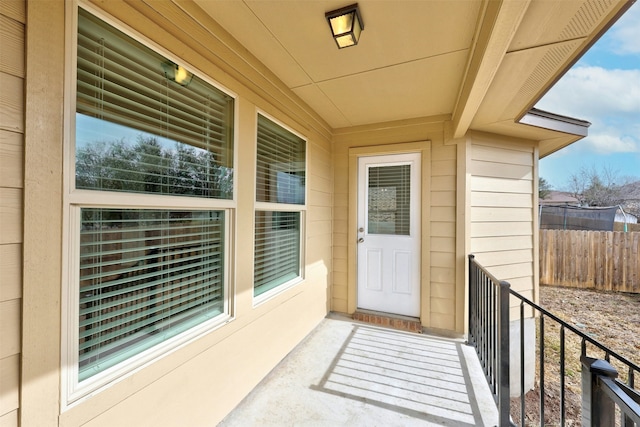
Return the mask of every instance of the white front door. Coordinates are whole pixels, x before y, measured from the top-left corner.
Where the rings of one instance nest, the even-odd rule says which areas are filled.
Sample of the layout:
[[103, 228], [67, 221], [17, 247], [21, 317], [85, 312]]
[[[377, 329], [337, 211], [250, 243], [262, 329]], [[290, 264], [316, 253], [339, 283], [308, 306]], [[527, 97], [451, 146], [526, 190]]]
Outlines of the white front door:
[[365, 157], [358, 158], [358, 205], [357, 308], [415, 317], [420, 317], [420, 245], [421, 241], [420, 224], [420, 163], [421, 157], [418, 153]]

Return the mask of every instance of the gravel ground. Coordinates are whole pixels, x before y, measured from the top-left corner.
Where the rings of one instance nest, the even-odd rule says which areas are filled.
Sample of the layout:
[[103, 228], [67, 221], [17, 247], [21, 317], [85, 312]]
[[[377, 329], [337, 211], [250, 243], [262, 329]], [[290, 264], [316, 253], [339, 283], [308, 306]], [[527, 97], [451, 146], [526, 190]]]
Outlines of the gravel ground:
[[[580, 330], [637, 365], [640, 365], [640, 294], [629, 294], [597, 291], [593, 290], [550, 286], [540, 286], [540, 305], [563, 320], [575, 326]], [[545, 319], [545, 426], [560, 425], [560, 350], [559, 327]], [[565, 344], [565, 378], [566, 426], [580, 426], [581, 372], [580, 358], [581, 350], [581, 340], [567, 330]], [[527, 394], [525, 402], [525, 425], [539, 425], [539, 378], [536, 379], [536, 388]], [[512, 399], [512, 416], [520, 425], [520, 399]], [[604, 354], [589, 344], [586, 353], [591, 357], [604, 358]], [[627, 373], [612, 359], [611, 363], [619, 369], [621, 379], [626, 380]], [[635, 389], [640, 388], [640, 381], [635, 379]], [[540, 350], [536, 348], [536, 361]]]

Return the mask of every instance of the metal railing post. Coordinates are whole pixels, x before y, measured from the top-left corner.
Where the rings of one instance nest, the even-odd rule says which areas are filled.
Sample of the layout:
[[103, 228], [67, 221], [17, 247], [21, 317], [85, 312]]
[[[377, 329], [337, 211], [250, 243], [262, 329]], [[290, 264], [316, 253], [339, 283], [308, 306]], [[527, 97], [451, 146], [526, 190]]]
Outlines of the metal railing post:
[[499, 352], [499, 372], [498, 376], [499, 380], [499, 394], [498, 408], [499, 414], [499, 422], [500, 426], [510, 426], [510, 347], [509, 324], [509, 306], [510, 284], [501, 280], [499, 290], [498, 318]]
[[468, 255], [469, 263], [468, 268], [469, 280], [469, 294], [468, 309], [469, 329], [468, 333], [469, 337], [468, 342], [475, 346], [476, 344], [476, 315], [477, 305], [476, 301], [477, 285], [476, 272], [473, 263], [475, 258], [473, 254]]
[[617, 370], [605, 360], [591, 358], [586, 356], [581, 356], [582, 368], [582, 426], [601, 427], [615, 427], [615, 404], [604, 392], [598, 377], [607, 377], [613, 379], [618, 376]]

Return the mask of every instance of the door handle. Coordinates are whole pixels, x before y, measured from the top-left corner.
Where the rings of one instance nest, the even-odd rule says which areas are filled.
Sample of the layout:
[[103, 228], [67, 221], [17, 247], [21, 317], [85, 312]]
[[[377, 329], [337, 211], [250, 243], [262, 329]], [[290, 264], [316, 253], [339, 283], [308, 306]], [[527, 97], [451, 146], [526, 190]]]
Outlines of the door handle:
[[363, 239], [362, 237], [358, 239], [358, 243], [363, 243], [364, 241], [364, 237]]

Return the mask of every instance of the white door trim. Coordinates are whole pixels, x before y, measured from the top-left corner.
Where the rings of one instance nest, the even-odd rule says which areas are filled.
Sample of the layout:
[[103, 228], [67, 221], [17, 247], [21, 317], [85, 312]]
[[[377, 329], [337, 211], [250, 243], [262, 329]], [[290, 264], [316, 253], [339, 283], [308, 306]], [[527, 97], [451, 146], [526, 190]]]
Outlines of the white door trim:
[[[357, 258], [357, 308], [415, 317], [419, 317], [421, 310], [421, 205], [421, 152], [400, 154], [388, 154], [358, 157], [357, 216], [358, 231]], [[368, 217], [368, 206], [371, 200], [369, 193], [380, 189], [370, 187], [369, 172], [380, 168], [410, 166], [409, 227], [401, 230], [396, 225], [396, 215], [383, 213], [383, 222], [377, 222]], [[400, 188], [393, 186], [381, 188], [377, 193], [394, 195], [387, 201], [394, 206], [401, 201], [400, 195], [395, 193]]]

